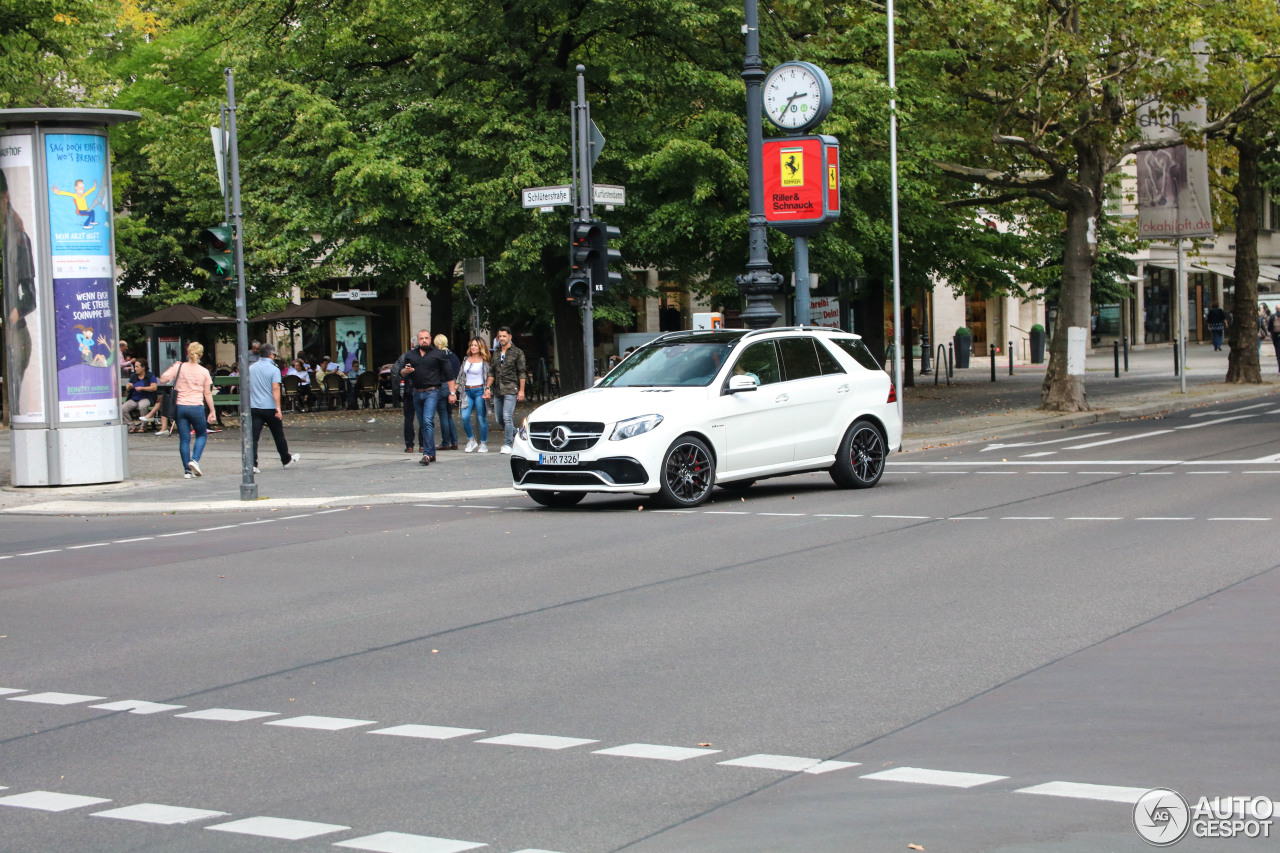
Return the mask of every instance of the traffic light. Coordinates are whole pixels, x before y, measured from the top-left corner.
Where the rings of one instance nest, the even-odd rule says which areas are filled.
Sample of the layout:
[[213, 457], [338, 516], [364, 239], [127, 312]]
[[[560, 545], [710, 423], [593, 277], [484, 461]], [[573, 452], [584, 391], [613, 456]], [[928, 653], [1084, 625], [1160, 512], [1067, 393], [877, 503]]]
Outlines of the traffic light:
[[204, 247], [205, 255], [198, 262], [199, 267], [209, 272], [212, 280], [225, 280], [230, 278], [233, 272], [232, 229], [226, 222], [207, 228], [200, 232], [199, 238]]
[[621, 254], [619, 250], [609, 248], [609, 241], [620, 239], [620, 229], [600, 221], [595, 221], [588, 237], [592, 251], [592, 281], [597, 292], [606, 291], [622, 281], [621, 273], [609, 271], [610, 264], [621, 262]]
[[602, 293], [621, 281], [621, 274], [609, 270], [610, 262], [620, 262], [621, 254], [618, 250], [609, 248], [609, 240], [620, 237], [619, 229], [599, 221], [574, 220], [571, 226], [572, 249], [571, 254], [572, 274], [570, 279], [590, 277], [591, 290], [596, 293]]
[[582, 275], [574, 274], [569, 277], [567, 281], [566, 292], [566, 300], [572, 303], [580, 303], [585, 302], [590, 291], [590, 285], [588, 279]]

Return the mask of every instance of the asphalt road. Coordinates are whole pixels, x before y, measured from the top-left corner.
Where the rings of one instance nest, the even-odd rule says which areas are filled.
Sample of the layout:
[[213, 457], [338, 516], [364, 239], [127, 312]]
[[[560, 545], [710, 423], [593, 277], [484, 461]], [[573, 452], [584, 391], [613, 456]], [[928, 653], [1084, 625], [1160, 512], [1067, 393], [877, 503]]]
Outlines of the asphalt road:
[[[521, 497], [263, 514], [0, 518], [0, 711], [0, 851], [317, 851], [330, 848], [399, 851], [614, 851], [930, 851], [1124, 851], [1149, 849], [1132, 827], [1133, 799], [1162, 785], [1187, 796], [1280, 796], [1275, 770], [1274, 685], [1280, 682], [1275, 489], [1280, 480], [1280, 409], [1271, 401], [908, 454], [869, 492], [836, 491], [824, 474], [769, 481], [688, 512], [657, 511], [638, 498], [592, 497], [573, 510], [541, 510]], [[1177, 850], [1275, 849], [1275, 840], [1183, 840]]]

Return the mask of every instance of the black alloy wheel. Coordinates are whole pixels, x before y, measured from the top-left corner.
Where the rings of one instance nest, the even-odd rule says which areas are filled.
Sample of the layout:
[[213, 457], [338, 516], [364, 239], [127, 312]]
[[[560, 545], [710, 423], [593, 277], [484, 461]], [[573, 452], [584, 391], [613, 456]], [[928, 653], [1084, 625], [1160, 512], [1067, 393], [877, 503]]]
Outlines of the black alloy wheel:
[[693, 436], [682, 436], [673, 443], [665, 455], [661, 474], [660, 501], [666, 506], [676, 508], [691, 508], [699, 505], [706, 500], [714, 483], [714, 465], [710, 451], [705, 443]]
[[830, 475], [836, 484], [845, 488], [863, 489], [875, 486], [884, 472], [887, 450], [886, 440], [878, 427], [867, 420], [859, 419], [851, 425], [841, 443], [835, 463], [830, 470]]

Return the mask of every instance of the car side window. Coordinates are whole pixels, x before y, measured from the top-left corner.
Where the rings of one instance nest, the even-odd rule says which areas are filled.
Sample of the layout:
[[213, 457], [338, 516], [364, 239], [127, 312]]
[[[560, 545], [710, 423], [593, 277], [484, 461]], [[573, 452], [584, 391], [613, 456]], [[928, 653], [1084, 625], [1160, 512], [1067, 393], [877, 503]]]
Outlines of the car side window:
[[814, 345], [813, 339], [808, 337], [798, 337], [794, 338], [782, 338], [778, 342], [787, 381], [792, 381], [821, 375], [822, 371]]
[[817, 352], [820, 366], [823, 375], [842, 374], [846, 372], [827, 348], [821, 340], [815, 340], [815, 348]]
[[870, 370], [881, 370], [880, 366], [870, 351], [860, 339], [838, 339], [833, 342], [851, 356], [862, 366]]
[[773, 341], [764, 341], [751, 344], [745, 348], [739, 357], [733, 369], [733, 374], [750, 374], [756, 377], [759, 385], [763, 386], [781, 381], [781, 375], [776, 348]]

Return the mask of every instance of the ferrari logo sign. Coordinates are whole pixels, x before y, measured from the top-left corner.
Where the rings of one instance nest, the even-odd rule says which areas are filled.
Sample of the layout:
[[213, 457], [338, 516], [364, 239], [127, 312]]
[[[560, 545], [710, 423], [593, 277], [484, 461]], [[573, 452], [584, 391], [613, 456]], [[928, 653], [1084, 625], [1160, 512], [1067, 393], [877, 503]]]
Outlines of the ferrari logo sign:
[[839, 216], [839, 180], [838, 141], [832, 137], [819, 135], [763, 140], [762, 161], [765, 218], [771, 228], [796, 236], [804, 236], [816, 233]]
[[799, 147], [779, 148], [780, 164], [779, 173], [781, 177], [780, 185], [784, 187], [799, 187], [804, 186], [804, 149]]

